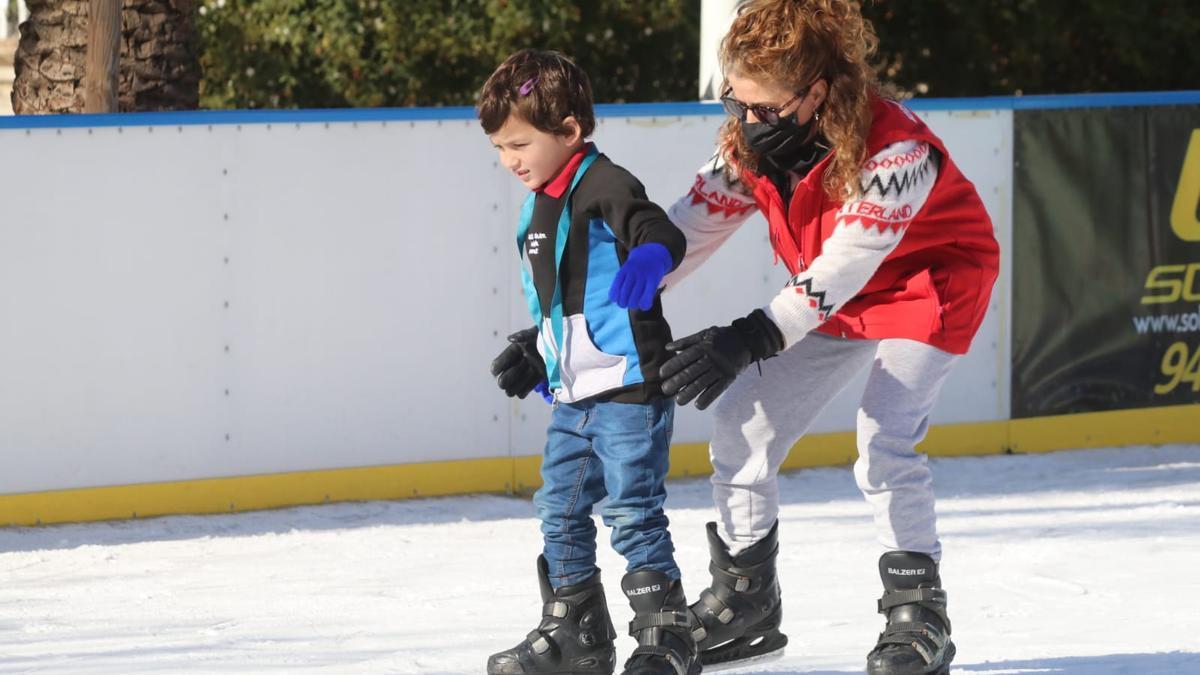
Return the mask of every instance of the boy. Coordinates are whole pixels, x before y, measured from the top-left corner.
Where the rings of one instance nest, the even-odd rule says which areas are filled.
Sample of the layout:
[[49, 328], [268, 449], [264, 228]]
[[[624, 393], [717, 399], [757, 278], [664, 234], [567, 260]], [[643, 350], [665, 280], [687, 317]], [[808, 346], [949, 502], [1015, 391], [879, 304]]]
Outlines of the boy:
[[522, 398], [535, 389], [554, 404], [541, 470], [544, 485], [533, 498], [542, 524], [544, 550], [536, 563], [544, 606], [542, 622], [519, 645], [489, 658], [489, 675], [545, 673], [612, 673], [615, 668], [614, 633], [595, 559], [596, 529], [590, 515], [594, 504], [608, 496], [602, 515], [615, 550], [628, 560], [622, 584], [636, 615], [629, 629], [639, 645], [624, 666], [626, 675], [690, 675], [701, 672], [663, 507], [674, 402], [662, 395], [658, 371], [671, 338], [657, 293], [663, 277], [683, 260], [686, 240], [658, 206], [648, 200], [640, 183], [585, 141], [595, 127], [590, 84], [581, 69], [560, 53], [523, 50], [508, 58], [490, 77], [480, 93], [478, 115], [504, 166], [532, 191], [523, 206], [517, 237], [525, 294], [535, 326], [509, 336], [510, 345], [493, 361], [491, 371], [506, 394]]

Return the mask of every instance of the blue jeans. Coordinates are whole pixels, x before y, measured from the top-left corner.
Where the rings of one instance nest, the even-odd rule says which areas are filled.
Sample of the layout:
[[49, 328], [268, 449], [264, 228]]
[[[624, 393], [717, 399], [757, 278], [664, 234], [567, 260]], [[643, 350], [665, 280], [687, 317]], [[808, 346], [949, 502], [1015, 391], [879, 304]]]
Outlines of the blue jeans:
[[596, 571], [596, 548], [597, 530], [591, 517], [593, 506], [607, 496], [610, 500], [600, 509], [604, 523], [612, 529], [611, 542], [614, 550], [626, 559], [628, 571], [647, 568], [662, 571], [672, 579], [680, 578], [664, 508], [666, 495], [665, 482], [669, 461], [669, 446], [673, 423], [674, 401], [666, 398], [639, 404], [586, 401], [575, 403], [556, 402], [552, 415], [541, 470], [543, 485], [534, 498], [544, 537], [544, 555], [548, 563], [551, 586], [557, 588], [588, 580]]

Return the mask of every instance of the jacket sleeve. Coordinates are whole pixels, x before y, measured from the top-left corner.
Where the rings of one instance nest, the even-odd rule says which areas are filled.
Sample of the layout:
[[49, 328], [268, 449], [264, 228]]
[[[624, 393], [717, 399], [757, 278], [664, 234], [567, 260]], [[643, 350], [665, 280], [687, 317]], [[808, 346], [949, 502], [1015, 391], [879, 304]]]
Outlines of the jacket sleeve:
[[665, 288], [669, 290], [713, 255], [740, 227], [756, 210], [756, 203], [737, 180], [732, 170], [718, 159], [705, 164], [698, 173], [690, 190], [670, 207], [668, 214], [673, 223], [683, 232], [687, 242], [687, 253], [683, 263], [664, 279]]
[[662, 244], [672, 256], [672, 269], [676, 268], [684, 259], [687, 243], [683, 234], [671, 221], [661, 207], [649, 199], [642, 184], [629, 172], [612, 164], [593, 167], [597, 175], [585, 185], [581, 184], [576, 197], [587, 212], [599, 214], [603, 218], [618, 240], [629, 249], [648, 243]]
[[795, 275], [764, 310], [783, 334], [786, 349], [825, 321], [862, 290], [883, 262], [899, 245], [909, 225], [923, 207], [933, 187], [938, 171], [937, 153], [925, 142], [903, 141], [888, 146], [865, 162], [860, 174], [862, 189], [860, 196], [845, 203], [837, 212], [834, 231], [823, 243], [822, 251], [808, 268]]

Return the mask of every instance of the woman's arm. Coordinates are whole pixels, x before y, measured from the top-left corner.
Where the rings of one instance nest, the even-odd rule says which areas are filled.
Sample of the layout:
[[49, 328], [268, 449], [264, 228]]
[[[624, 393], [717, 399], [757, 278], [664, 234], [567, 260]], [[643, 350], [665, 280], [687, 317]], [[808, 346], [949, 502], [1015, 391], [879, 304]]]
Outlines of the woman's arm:
[[925, 142], [904, 141], [887, 146], [865, 163], [860, 175], [863, 190], [861, 196], [845, 203], [837, 213], [835, 231], [823, 243], [822, 251], [809, 268], [795, 275], [764, 310], [784, 336], [785, 348], [794, 344], [836, 312], [865, 286], [885, 259], [900, 243], [908, 226], [924, 205], [936, 180], [938, 168], [937, 154]]
[[860, 176], [863, 188], [861, 197], [845, 203], [839, 211], [834, 233], [824, 242], [822, 252], [808, 269], [797, 274], [769, 305], [720, 328], [715, 326], [667, 345], [667, 349], [678, 352], [661, 367], [664, 392], [683, 406], [695, 399], [698, 410], [709, 406], [749, 364], [767, 358], [801, 340], [864, 287], [886, 257], [898, 246], [907, 227], [926, 202], [937, 176], [937, 158], [926, 143], [910, 142], [893, 144], [866, 162]]
[[687, 251], [683, 261], [663, 282], [668, 290], [706, 261], [756, 211], [756, 203], [724, 163], [718, 160], [706, 163], [699, 172], [690, 191], [668, 209], [668, 216], [687, 238]]

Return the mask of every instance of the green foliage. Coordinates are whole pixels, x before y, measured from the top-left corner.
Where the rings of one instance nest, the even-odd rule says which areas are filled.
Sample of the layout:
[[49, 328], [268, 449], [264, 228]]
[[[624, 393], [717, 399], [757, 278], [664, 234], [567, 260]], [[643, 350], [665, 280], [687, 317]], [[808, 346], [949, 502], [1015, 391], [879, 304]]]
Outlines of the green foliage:
[[[372, 0], [202, 0], [197, 19], [202, 42], [202, 106], [253, 108], [472, 105], [476, 91], [493, 68], [509, 54], [523, 47], [558, 49], [574, 57], [591, 76], [598, 102], [692, 100], [696, 92], [700, 0]], [[963, 96], [1197, 88], [1200, 84], [1200, 49], [1194, 48], [1200, 25], [1197, 0], [1079, 0], [864, 0], [864, 12], [880, 33], [883, 76], [908, 91], [927, 96]]]
[[542, 0], [203, 0], [197, 19], [203, 47], [201, 105], [207, 108], [283, 108], [472, 105], [478, 88], [497, 65], [512, 52], [525, 47], [560, 50], [575, 58], [591, 77], [597, 102], [693, 100], [698, 76], [699, 1], [695, 0], [589, 0], [579, 3]]
[[880, 36], [885, 78], [910, 91], [930, 97], [1188, 89], [1200, 87], [1200, 49], [1196, 49], [1196, 36], [1200, 34], [1200, 8], [1196, 0], [1154, 0], [1150, 3], [1124, 0], [864, 0], [864, 14], [873, 21]]

